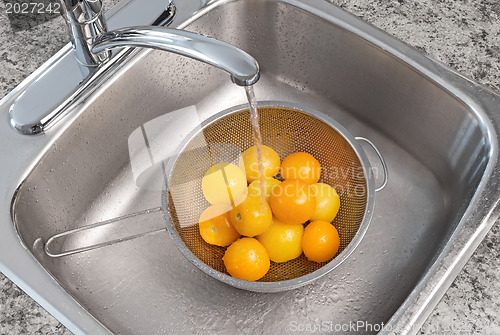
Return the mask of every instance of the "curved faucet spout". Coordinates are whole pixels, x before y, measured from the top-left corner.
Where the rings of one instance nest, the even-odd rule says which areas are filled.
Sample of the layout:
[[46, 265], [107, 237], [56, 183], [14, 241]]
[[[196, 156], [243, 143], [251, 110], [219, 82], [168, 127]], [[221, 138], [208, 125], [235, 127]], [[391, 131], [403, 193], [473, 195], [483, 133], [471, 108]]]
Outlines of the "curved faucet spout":
[[256, 83], [259, 78], [259, 68], [258, 64], [254, 58], [245, 52], [225, 42], [198, 34], [177, 29], [161, 27], [141, 26], [113, 30], [102, 35], [95, 40], [91, 51], [96, 54], [111, 48], [128, 46], [135, 47], [141, 47], [157, 49], [171, 52], [186, 56], [206, 63], [221, 69], [229, 73], [233, 82], [241, 86], [248, 86]]

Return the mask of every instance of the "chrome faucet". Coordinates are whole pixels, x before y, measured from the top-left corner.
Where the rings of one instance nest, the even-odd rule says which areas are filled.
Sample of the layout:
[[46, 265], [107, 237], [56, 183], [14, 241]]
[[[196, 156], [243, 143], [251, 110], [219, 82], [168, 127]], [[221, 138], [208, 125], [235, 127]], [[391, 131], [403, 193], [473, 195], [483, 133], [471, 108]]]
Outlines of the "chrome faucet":
[[118, 47], [137, 47], [150, 48], [173, 52], [210, 64], [229, 73], [233, 82], [241, 86], [248, 86], [254, 84], [259, 78], [259, 66], [255, 59], [245, 52], [227, 43], [198, 34], [171, 28], [148, 26], [138, 26], [108, 31], [102, 8], [102, 0], [60, 0], [62, 13], [68, 25], [75, 54], [78, 61], [86, 71], [96, 68], [110, 60], [111, 54], [110, 49]]
[[[9, 109], [9, 121], [13, 129], [22, 134], [31, 135], [43, 133], [73, 109], [76, 101], [84, 101], [89, 96], [116, 71], [120, 63], [137, 54], [137, 47], [165, 50], [193, 58], [217, 67], [228, 72], [235, 83], [241, 86], [253, 85], [259, 78], [259, 67], [255, 59], [243, 51], [227, 43], [197, 34], [181, 30], [162, 27], [171, 23], [175, 16], [176, 11], [172, 0], [155, 1], [137, 0], [124, 4], [116, 14], [110, 18], [109, 25], [115, 27], [124, 27], [123, 22], [133, 21], [145, 26], [134, 26], [108, 31], [108, 25], [103, 14], [102, 0], [59, 0], [61, 4], [61, 11], [70, 31], [73, 51], [66, 47], [48, 61], [44, 72], [21, 94], [15, 97]], [[117, 52], [110, 49], [124, 46]]]

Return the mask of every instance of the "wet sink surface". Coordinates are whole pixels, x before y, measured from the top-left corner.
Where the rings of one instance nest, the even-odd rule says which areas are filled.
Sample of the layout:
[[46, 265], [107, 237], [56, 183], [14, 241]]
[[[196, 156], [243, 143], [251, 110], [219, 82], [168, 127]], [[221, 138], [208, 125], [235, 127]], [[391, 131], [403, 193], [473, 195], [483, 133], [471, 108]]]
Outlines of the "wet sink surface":
[[[281, 293], [263, 294], [242, 291], [218, 282], [195, 268], [179, 252], [167, 232], [76, 255], [53, 259], [43, 253], [43, 242], [56, 233], [161, 205], [161, 191], [137, 187], [129, 155], [129, 135], [147, 122], [185, 107], [195, 108], [202, 119], [245, 101], [244, 90], [232, 84], [226, 74], [201, 63], [167, 53], [151, 52], [133, 64], [90, 100], [82, 113], [55, 142], [21, 186], [13, 208], [15, 223], [23, 242], [66, 291], [109, 330], [119, 334], [220, 332], [229, 333], [284, 333], [304, 325], [325, 321], [325, 328], [360, 320], [373, 324], [387, 323], [427, 272], [462, 219], [490, 159], [491, 138], [480, 114], [430, 78], [383, 49], [338, 26], [329, 18], [282, 1], [227, 1], [211, 7], [186, 26], [187, 30], [199, 32], [231, 43], [254, 55], [261, 67], [261, 78], [255, 87], [257, 99], [296, 102], [330, 115], [355, 136], [364, 136], [376, 143], [386, 160], [390, 175], [389, 185], [376, 195], [374, 215], [367, 233], [355, 252], [335, 270], [312, 284], [296, 290]], [[105, 229], [67, 244], [83, 243], [114, 234], [115, 230], [152, 229], [164, 225], [161, 215], [150, 215], [113, 229]], [[376, 159], [367, 148], [379, 184], [382, 178]]]

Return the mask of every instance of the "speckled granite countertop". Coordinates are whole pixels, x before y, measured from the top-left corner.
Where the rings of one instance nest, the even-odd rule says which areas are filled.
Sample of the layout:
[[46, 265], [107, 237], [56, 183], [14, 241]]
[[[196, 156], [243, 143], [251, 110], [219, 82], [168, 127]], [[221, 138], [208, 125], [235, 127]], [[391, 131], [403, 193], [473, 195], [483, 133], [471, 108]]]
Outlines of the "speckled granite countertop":
[[[500, 1], [492, 0], [328, 0], [385, 31], [480, 83], [496, 91], [500, 92]], [[464, 326], [468, 330], [460, 333], [500, 334], [500, 320], [498, 312], [500, 308], [500, 228], [497, 222], [452, 285], [422, 329], [421, 333], [457, 334], [459, 330], [449, 326], [456, 325]], [[44, 22], [32, 17], [17, 19], [17, 26], [12, 27], [6, 12], [6, 3], [15, 1], [0, 0], [0, 97], [4, 96], [66, 43], [68, 39], [65, 25], [60, 17], [49, 18]], [[71, 333], [0, 273], [0, 334], [69, 334]], [[480, 327], [488, 320], [494, 324], [486, 328]]]

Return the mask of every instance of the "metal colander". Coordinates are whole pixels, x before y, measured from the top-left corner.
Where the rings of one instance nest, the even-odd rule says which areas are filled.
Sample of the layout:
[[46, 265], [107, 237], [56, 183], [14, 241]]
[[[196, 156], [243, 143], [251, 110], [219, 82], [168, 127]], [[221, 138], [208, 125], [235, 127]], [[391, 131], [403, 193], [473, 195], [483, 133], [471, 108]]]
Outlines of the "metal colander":
[[[80, 247], [64, 249], [65, 242], [71, 235], [80, 234], [121, 221], [162, 211], [168, 231], [179, 249], [190, 261], [204, 272], [221, 281], [239, 288], [259, 292], [275, 292], [299, 287], [329, 272], [347, 258], [359, 243], [368, 227], [374, 204], [374, 192], [383, 189], [387, 183], [387, 167], [378, 149], [367, 139], [350, 135], [341, 125], [329, 117], [317, 111], [281, 102], [260, 102], [258, 106], [263, 144], [273, 148], [282, 159], [294, 152], [308, 152], [320, 162], [322, 168], [320, 181], [335, 188], [340, 197], [340, 209], [333, 223], [340, 235], [340, 246], [338, 252], [332, 260], [323, 263], [309, 262], [304, 255], [284, 263], [272, 263], [269, 272], [257, 282], [250, 282], [231, 277], [227, 272], [222, 259], [226, 248], [210, 245], [203, 240], [199, 232], [198, 221], [202, 212], [210, 206], [202, 192], [202, 178], [213, 165], [220, 163], [239, 164], [242, 152], [254, 144], [248, 105], [238, 106], [215, 115], [186, 137], [166, 166], [161, 164], [167, 186], [162, 190], [162, 206], [77, 228], [53, 235], [45, 244], [45, 253], [51, 257], [61, 257], [88, 251], [159, 232], [165, 229], [138, 233]], [[363, 140], [374, 148], [382, 164], [384, 177], [383, 185], [374, 190], [373, 172], [359, 141]]]
[[303, 254], [296, 259], [283, 263], [271, 263], [270, 271], [257, 282], [250, 282], [234, 278], [227, 273], [222, 259], [226, 248], [208, 244], [201, 238], [198, 228], [198, 220], [203, 210], [210, 206], [202, 194], [201, 180], [212, 165], [223, 162], [238, 164], [238, 160], [242, 152], [253, 145], [252, 129], [250, 121], [250, 113], [247, 106], [239, 106], [216, 115], [204, 123], [181, 148], [167, 170], [169, 174], [168, 192], [163, 193], [163, 206], [169, 210], [164, 212], [168, 230], [183, 254], [200, 269], [212, 276], [231, 285], [248, 290], [267, 292], [284, 290], [300, 286], [323, 275], [341, 263], [355, 248], [366, 231], [373, 210], [374, 182], [369, 163], [359, 143], [340, 125], [326, 115], [303, 107], [291, 106], [281, 103], [259, 103], [260, 127], [263, 143], [276, 151], [282, 159], [293, 152], [308, 152], [320, 162], [322, 169], [320, 181], [334, 187], [339, 194], [341, 203], [339, 212], [333, 222], [340, 235], [340, 247], [336, 256], [330, 261], [319, 263], [308, 261]]

